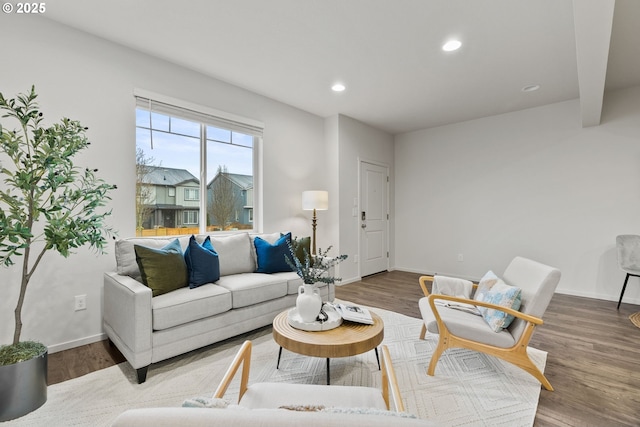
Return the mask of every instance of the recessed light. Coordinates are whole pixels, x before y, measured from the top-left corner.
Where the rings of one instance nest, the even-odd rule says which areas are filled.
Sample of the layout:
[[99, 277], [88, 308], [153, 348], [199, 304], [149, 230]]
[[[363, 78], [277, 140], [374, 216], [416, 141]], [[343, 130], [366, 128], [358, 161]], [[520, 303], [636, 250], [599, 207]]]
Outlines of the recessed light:
[[442, 46], [442, 50], [447, 51], [447, 52], [454, 51], [460, 48], [462, 43], [458, 40], [451, 40], [447, 42]]
[[537, 91], [539, 88], [540, 90], [540, 85], [536, 84], [534, 85], [530, 85], [526, 86], [521, 89], [524, 92], [530, 92]]
[[345, 90], [346, 88], [343, 84], [339, 83], [335, 83], [331, 88], [334, 92], [341, 92]]

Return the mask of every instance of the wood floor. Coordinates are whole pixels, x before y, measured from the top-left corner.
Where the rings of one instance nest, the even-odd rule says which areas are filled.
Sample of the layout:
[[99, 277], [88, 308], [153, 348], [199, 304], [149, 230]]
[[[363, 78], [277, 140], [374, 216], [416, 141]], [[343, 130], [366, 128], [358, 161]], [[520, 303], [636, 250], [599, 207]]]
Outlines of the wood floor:
[[[537, 329], [531, 342], [532, 346], [548, 352], [545, 374], [555, 389], [554, 393], [541, 388], [539, 405], [534, 426], [640, 426], [640, 328], [636, 328], [628, 319], [629, 315], [640, 310], [640, 306], [623, 303], [618, 311], [614, 302], [555, 294], [544, 317], [545, 323]], [[422, 295], [416, 274], [396, 271], [368, 277], [359, 282], [336, 287], [337, 298], [401, 313], [413, 317], [420, 318], [417, 301]], [[120, 353], [104, 341], [49, 355], [49, 385], [63, 381], [125, 361]]]

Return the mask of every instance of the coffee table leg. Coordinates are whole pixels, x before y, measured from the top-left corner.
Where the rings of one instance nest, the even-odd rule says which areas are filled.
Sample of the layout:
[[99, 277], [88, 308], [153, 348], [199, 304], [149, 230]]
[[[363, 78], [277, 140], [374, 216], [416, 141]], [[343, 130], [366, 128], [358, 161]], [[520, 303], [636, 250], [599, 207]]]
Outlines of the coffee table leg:
[[330, 359], [328, 358], [326, 359], [326, 363], [327, 381], [327, 385], [330, 385]]
[[377, 361], [379, 369], [380, 370], [381, 370], [380, 359], [379, 360], [379, 355], [377, 347], [374, 348]]
[[279, 369], [279, 365], [281, 357], [282, 351], [283, 350], [282, 346], [280, 346], [279, 351], [277, 363], [277, 365], [276, 369]]

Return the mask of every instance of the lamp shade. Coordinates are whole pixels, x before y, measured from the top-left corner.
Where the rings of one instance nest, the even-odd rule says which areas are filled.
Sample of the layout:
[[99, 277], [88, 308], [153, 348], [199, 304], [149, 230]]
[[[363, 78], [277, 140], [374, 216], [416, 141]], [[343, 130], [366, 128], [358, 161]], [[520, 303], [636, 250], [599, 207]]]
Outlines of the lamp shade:
[[315, 191], [303, 191], [302, 196], [302, 209], [305, 210], [328, 210], [328, 191], [319, 191], [313, 190]]

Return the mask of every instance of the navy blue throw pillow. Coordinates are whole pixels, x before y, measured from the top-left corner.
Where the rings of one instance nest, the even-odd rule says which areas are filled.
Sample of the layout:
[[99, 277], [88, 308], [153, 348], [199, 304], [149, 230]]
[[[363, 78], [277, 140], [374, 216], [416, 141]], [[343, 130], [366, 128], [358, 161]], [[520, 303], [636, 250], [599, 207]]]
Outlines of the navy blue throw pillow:
[[209, 235], [207, 236], [202, 245], [198, 244], [193, 234], [185, 251], [184, 256], [188, 268], [189, 276], [189, 287], [192, 289], [208, 283], [212, 283], [220, 279], [220, 275], [219, 258], [211, 243]]
[[271, 244], [265, 240], [259, 237], [255, 237], [254, 242], [256, 250], [258, 267], [256, 272], [261, 273], [267, 273], [288, 272], [292, 271], [291, 267], [286, 263], [285, 256], [291, 257], [291, 253], [287, 241], [290, 241], [291, 237], [291, 233], [287, 233], [281, 237], [273, 244]]

